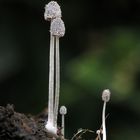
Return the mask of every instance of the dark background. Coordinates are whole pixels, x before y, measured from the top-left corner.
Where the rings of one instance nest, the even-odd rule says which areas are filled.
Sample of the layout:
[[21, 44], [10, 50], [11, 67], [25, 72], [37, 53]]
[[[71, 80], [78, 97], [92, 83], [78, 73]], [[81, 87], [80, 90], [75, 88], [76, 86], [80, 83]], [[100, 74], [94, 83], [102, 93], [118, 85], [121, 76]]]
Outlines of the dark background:
[[[80, 0], [57, 0], [61, 7], [66, 28], [66, 32], [65, 37], [61, 38], [60, 42], [61, 60], [61, 88], [60, 105], [66, 105], [68, 109], [68, 113], [66, 116], [66, 137], [71, 138], [78, 128], [87, 128], [96, 131], [101, 125], [102, 102], [101, 98], [102, 90], [108, 88], [112, 91], [111, 100], [107, 105], [107, 113], [109, 113], [109, 117], [107, 119], [107, 135], [109, 140], [138, 140], [140, 137], [140, 80], [140, 0]], [[0, 0], [0, 105], [4, 106], [8, 103], [15, 104], [16, 111], [35, 115], [42, 111], [47, 106], [48, 92], [48, 75], [49, 41], [49, 22], [44, 21], [44, 5], [50, 1], [44, 0]], [[97, 135], [93, 134], [88, 140], [93, 138]]]

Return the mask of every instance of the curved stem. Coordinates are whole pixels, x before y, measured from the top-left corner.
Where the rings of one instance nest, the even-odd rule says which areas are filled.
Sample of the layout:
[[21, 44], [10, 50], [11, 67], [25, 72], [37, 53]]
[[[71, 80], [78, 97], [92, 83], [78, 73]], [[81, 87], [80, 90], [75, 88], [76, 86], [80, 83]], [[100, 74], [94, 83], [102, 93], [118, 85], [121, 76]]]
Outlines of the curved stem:
[[106, 106], [106, 102], [104, 102], [102, 115], [102, 119], [103, 131], [103, 140], [106, 140], [106, 130], [105, 117], [105, 112]]
[[55, 62], [56, 66], [55, 67], [56, 71], [55, 76], [55, 97], [54, 112], [54, 124], [56, 128], [57, 126], [57, 119], [58, 113], [59, 99], [60, 85], [60, 61], [59, 46], [59, 37], [56, 36], [56, 41], [55, 39], [56, 43], [56, 60], [55, 58], [56, 61]]
[[50, 33], [50, 56], [49, 71], [49, 95], [48, 99], [49, 97], [48, 102], [48, 121], [52, 122], [53, 125], [54, 121], [54, 117], [53, 119], [54, 115], [54, 111], [53, 113], [54, 109], [53, 111], [54, 106], [53, 108], [54, 102], [54, 35], [53, 37]]

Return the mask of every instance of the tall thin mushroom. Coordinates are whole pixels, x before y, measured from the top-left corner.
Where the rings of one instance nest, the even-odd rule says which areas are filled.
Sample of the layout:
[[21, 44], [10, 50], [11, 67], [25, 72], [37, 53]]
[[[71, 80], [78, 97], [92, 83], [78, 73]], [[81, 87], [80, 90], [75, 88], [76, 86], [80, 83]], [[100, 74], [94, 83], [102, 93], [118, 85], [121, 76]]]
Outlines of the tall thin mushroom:
[[65, 27], [64, 23], [61, 18], [56, 18], [52, 21], [50, 31], [53, 36], [55, 36], [56, 46], [55, 44], [56, 49], [55, 47], [56, 52], [55, 50], [56, 54], [55, 65], [56, 66], [55, 69], [56, 70], [55, 73], [56, 71], [55, 76], [55, 96], [54, 111], [54, 126], [57, 127], [57, 120], [58, 112], [59, 100], [60, 84], [60, 62], [59, 47], [59, 38], [64, 36], [65, 32]]
[[[46, 125], [45, 126], [45, 127], [49, 133], [53, 134], [51, 135], [56, 135], [57, 133], [57, 129], [54, 124], [54, 59], [55, 53], [54, 55], [55, 50], [54, 52], [55, 42], [55, 38], [50, 31], [50, 56], [49, 60], [50, 58], [49, 69], [49, 89], [48, 106], [48, 120]], [[51, 21], [52, 24], [53, 19], [60, 17], [61, 17], [61, 11], [60, 6], [56, 3], [58, 2], [52, 1], [48, 3], [45, 7], [45, 11], [44, 16], [45, 20]]]
[[61, 106], [59, 111], [61, 115], [61, 125], [62, 129], [61, 132], [64, 139], [65, 137], [65, 116], [67, 113], [67, 108], [65, 106]]

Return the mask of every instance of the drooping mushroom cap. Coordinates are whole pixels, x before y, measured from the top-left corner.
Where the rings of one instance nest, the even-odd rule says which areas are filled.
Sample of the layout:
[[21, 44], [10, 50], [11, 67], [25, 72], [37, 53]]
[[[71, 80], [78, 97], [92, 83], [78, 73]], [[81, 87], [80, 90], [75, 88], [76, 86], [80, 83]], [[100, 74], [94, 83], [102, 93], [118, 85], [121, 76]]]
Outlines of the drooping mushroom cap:
[[65, 33], [65, 27], [64, 23], [61, 18], [56, 18], [51, 22], [50, 31], [53, 36], [63, 37]]
[[104, 102], [108, 102], [110, 99], [110, 95], [111, 93], [109, 89], [105, 89], [102, 94], [102, 99]]
[[61, 11], [60, 7], [57, 2], [53, 1], [49, 2], [46, 6], [45, 4], [45, 11], [44, 16], [45, 20], [51, 20], [55, 18], [59, 18], [57, 17], [61, 18], [62, 14], [61, 16]]

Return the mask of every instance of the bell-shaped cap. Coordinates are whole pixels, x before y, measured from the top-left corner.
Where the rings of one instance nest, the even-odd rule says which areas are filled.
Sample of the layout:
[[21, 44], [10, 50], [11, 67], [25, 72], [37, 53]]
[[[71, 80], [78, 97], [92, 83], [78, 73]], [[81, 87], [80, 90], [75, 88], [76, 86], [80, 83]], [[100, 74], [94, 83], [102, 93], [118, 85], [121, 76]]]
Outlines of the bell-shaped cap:
[[45, 5], [45, 11], [44, 16], [45, 20], [51, 20], [55, 18], [56, 18], [60, 17], [59, 18], [63, 15], [61, 15], [61, 11], [60, 7], [57, 2], [53, 1], [49, 2], [49, 3]]
[[55, 18], [51, 23], [50, 31], [53, 36], [63, 37], [65, 33], [65, 27], [64, 23], [61, 18]]

